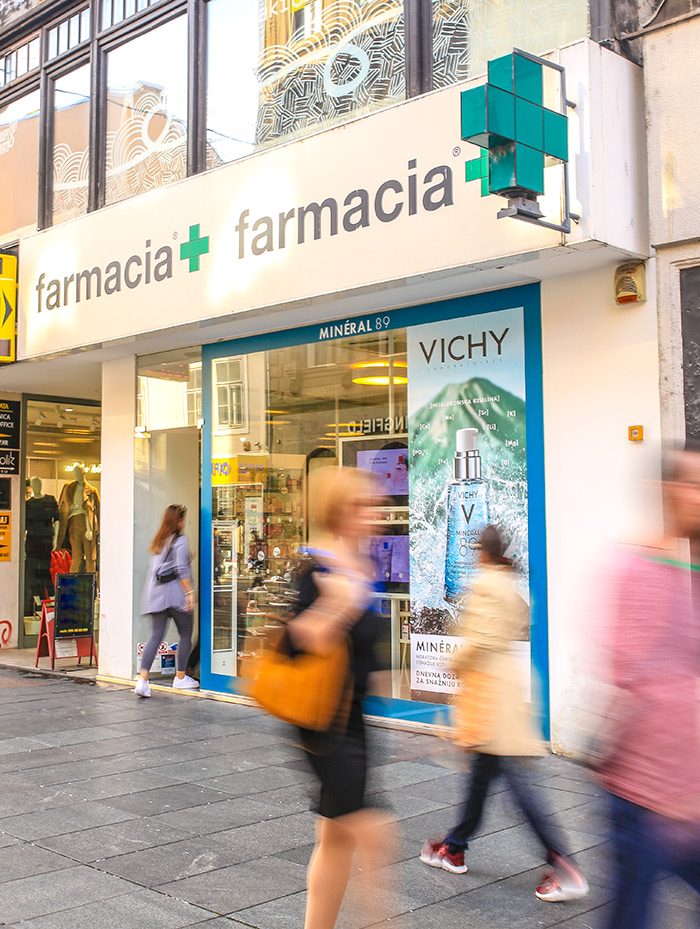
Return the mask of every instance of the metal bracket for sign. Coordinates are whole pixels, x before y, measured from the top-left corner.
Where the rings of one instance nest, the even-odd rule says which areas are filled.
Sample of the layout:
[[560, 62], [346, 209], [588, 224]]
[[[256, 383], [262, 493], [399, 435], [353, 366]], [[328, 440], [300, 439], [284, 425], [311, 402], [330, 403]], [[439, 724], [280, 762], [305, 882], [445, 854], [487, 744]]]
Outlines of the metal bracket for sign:
[[[562, 164], [563, 171], [564, 201], [564, 218], [562, 223], [557, 224], [546, 221], [541, 218], [545, 215], [541, 212], [538, 202], [521, 197], [508, 200], [508, 206], [498, 211], [497, 218], [513, 218], [566, 234], [571, 234], [572, 221], [579, 222], [581, 215], [570, 211], [570, 191], [568, 161]], [[543, 66], [557, 70], [560, 74], [561, 85], [562, 115], [566, 115], [566, 108], [576, 109], [576, 104], [568, 100], [566, 94], [566, 85], [565, 68], [561, 65], [530, 53], [515, 47], [512, 52]]]

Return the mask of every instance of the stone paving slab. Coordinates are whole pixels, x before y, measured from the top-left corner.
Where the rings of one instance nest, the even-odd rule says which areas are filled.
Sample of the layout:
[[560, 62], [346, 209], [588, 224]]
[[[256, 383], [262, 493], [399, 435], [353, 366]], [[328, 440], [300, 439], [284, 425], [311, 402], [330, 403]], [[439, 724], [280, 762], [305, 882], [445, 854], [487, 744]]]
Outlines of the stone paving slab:
[[156, 818], [138, 818], [108, 825], [50, 837], [42, 839], [43, 847], [53, 850], [71, 859], [85, 863], [103, 861], [107, 858], [161, 845], [167, 845], [188, 838], [186, 833], [161, 822]]
[[[139, 890], [122, 896], [64, 910], [20, 922], [18, 929], [115, 929], [182, 929], [195, 925], [202, 925], [201, 921], [211, 914], [182, 900], [178, 900], [147, 890]], [[203, 924], [213, 929], [211, 920]]]
[[2, 915], [6, 921], [15, 922], [56, 913], [67, 908], [98, 901], [102, 906], [107, 899], [132, 892], [132, 885], [115, 877], [84, 866], [75, 866], [55, 871], [49, 879], [42, 874], [16, 879], [1, 883]]
[[[288, 728], [251, 708], [166, 691], [140, 702], [128, 688], [37, 678], [0, 669], [0, 925], [5, 929], [186, 929], [297, 929], [303, 925], [306, 869], [313, 845], [317, 788]], [[542, 872], [542, 853], [502, 779], [494, 784], [482, 824], [467, 853], [468, 874], [460, 876], [423, 866], [417, 858], [424, 838], [444, 835], [457, 818], [470, 760], [434, 736], [376, 728], [369, 731], [372, 800], [396, 814], [402, 837], [381, 867], [354, 875], [337, 929], [389, 926], [393, 929], [491, 929], [567, 926], [571, 929], [602, 929], [610, 893], [607, 833], [600, 793], [585, 771], [562, 758], [546, 757], [526, 769], [525, 776], [558, 823], [592, 885], [591, 896], [575, 904], [554, 905], [537, 902], [533, 892]], [[664, 929], [688, 929], [697, 923], [697, 897], [671, 879], [658, 882], [659, 924]]]
[[257, 904], [284, 897], [300, 890], [305, 886], [306, 874], [304, 867], [274, 856], [270, 856], [204, 873], [178, 881], [161, 885], [156, 889], [181, 899], [185, 898], [197, 905], [205, 907], [220, 915], [226, 915]]

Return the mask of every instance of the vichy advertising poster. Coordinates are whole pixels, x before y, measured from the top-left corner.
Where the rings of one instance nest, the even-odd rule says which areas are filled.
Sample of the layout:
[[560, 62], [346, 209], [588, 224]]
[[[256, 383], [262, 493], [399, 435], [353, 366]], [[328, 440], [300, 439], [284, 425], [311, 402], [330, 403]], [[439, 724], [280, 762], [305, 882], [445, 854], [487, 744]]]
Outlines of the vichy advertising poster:
[[[521, 307], [408, 327], [408, 394], [411, 652], [411, 688], [413, 699], [443, 702], [460, 687], [449, 667], [461, 641], [457, 635], [461, 613], [479, 564], [478, 536], [488, 522], [496, 524], [504, 536], [507, 556], [512, 559], [517, 572], [519, 593], [528, 600], [528, 493], [527, 472], [524, 313]], [[529, 666], [529, 646], [524, 647]]]

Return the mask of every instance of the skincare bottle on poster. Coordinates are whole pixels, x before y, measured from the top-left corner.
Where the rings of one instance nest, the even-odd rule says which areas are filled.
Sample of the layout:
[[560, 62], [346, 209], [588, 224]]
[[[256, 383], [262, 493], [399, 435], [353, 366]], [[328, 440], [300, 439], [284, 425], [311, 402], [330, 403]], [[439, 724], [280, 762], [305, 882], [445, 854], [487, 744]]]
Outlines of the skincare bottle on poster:
[[477, 445], [478, 429], [466, 428], [456, 431], [456, 451], [454, 461], [454, 478], [448, 482], [445, 572], [445, 599], [452, 603], [458, 602], [468, 590], [479, 569], [480, 555], [478, 544], [481, 533], [488, 524], [489, 496], [489, 485], [481, 476], [481, 459]]

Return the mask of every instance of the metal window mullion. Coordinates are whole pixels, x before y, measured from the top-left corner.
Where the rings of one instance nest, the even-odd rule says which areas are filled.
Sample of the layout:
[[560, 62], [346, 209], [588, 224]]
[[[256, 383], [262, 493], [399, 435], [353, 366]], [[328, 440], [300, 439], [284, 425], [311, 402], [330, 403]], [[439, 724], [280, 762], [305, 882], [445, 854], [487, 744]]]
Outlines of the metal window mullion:
[[432, 90], [432, 0], [404, 0], [405, 63], [406, 85], [406, 97], [413, 97]]
[[204, 170], [206, 166], [206, 107], [207, 43], [206, 8], [203, 0], [188, 0], [187, 14], [188, 18], [188, 123], [187, 146], [187, 174], [191, 175]]
[[92, 0], [91, 21], [91, 81], [89, 131], [89, 166], [88, 209], [89, 213], [104, 206], [106, 159], [106, 138], [105, 134], [106, 118], [106, 96], [107, 92], [106, 81], [106, 56], [98, 40], [99, 28], [99, 0]]
[[53, 159], [52, 155], [54, 114], [53, 109], [53, 85], [50, 77], [46, 70], [42, 69], [40, 81], [39, 157], [38, 174], [38, 229], [44, 229], [51, 225], [53, 176]]

